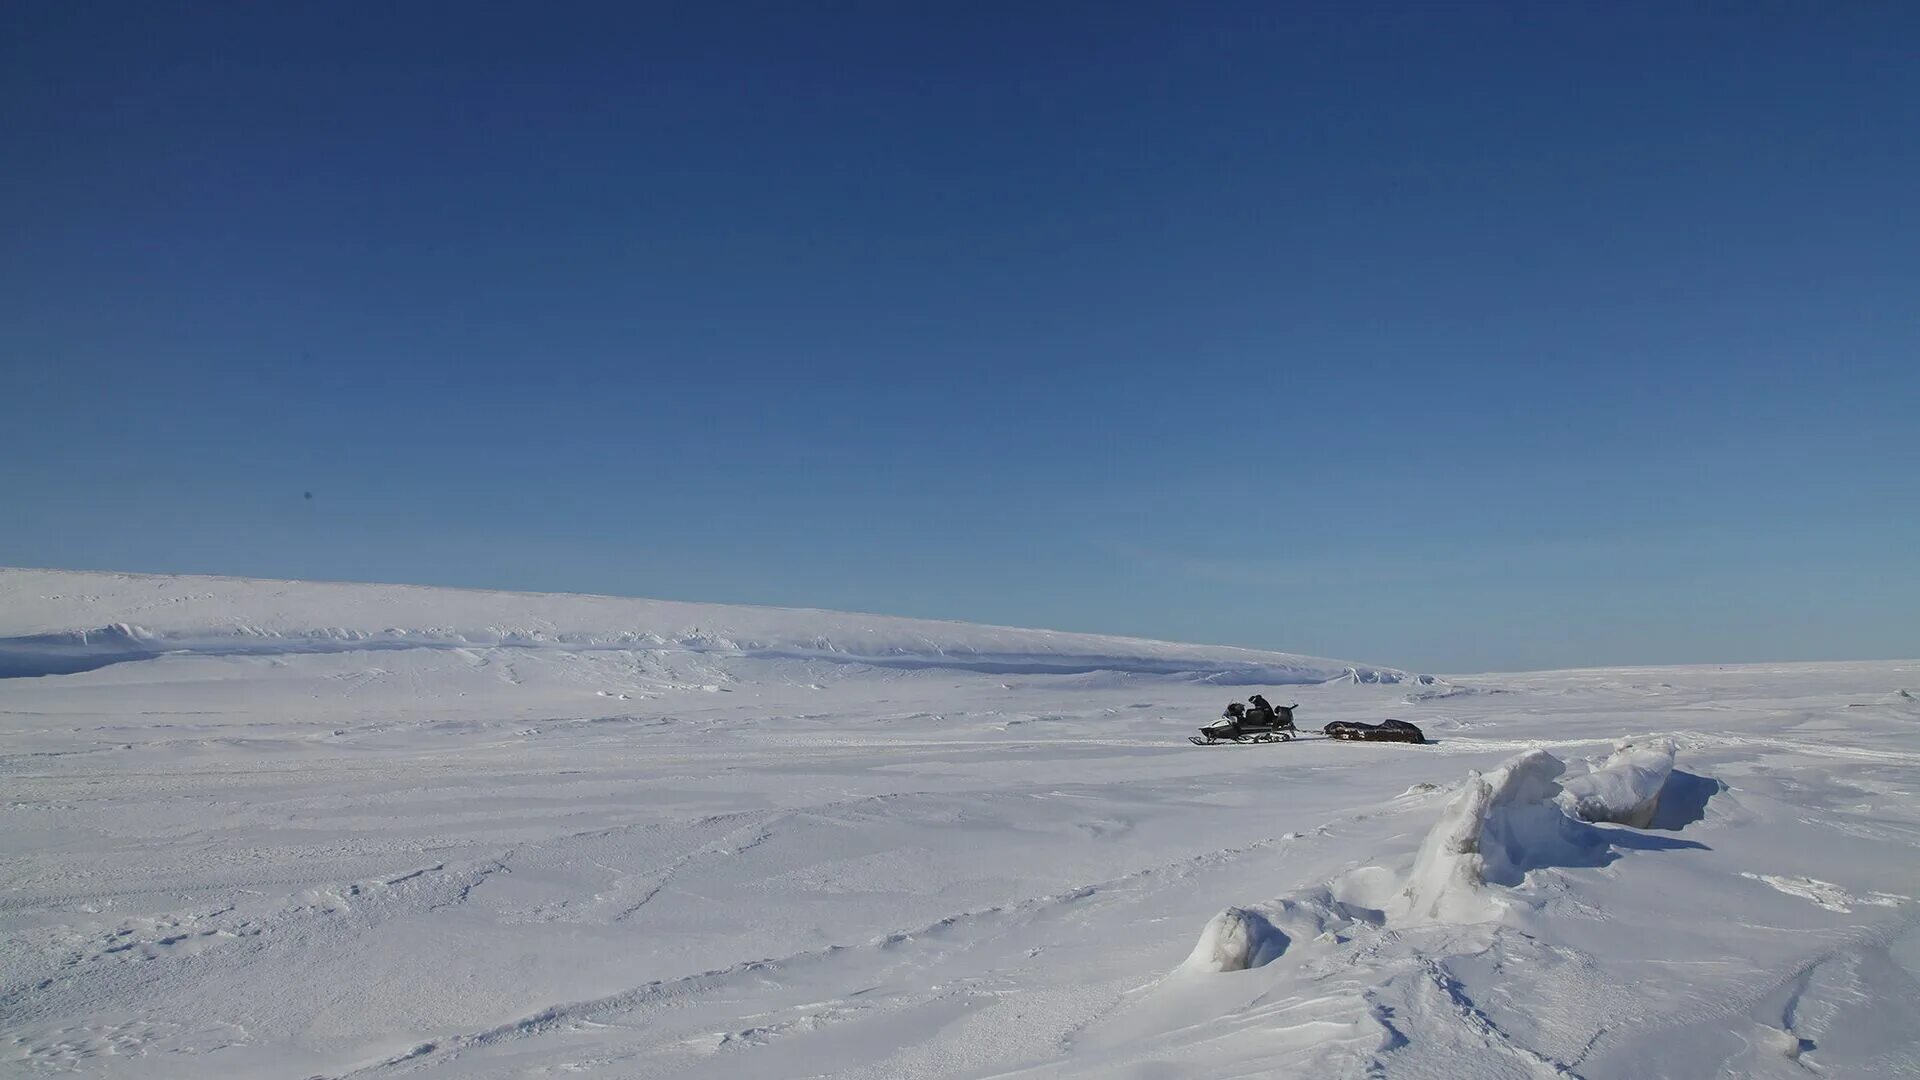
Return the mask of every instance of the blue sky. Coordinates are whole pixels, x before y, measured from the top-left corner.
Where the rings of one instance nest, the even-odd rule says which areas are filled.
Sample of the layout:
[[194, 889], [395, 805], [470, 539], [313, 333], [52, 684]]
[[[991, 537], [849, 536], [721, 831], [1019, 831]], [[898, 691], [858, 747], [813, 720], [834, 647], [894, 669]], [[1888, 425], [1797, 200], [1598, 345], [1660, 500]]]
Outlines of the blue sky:
[[819, 606], [1273, 647], [1439, 670], [1920, 655], [1920, 64], [1920, 10], [1907, 5], [838, 5], [164, 4], [35, 3], [0, 9], [0, 564], [416, 582]]

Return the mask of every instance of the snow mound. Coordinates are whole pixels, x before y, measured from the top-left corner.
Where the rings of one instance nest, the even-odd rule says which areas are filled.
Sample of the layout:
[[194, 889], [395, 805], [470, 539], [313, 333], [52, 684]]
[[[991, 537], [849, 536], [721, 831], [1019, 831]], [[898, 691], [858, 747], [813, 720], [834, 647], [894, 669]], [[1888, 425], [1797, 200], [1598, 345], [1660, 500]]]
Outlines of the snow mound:
[[[1543, 748], [1522, 752], [1487, 773], [1471, 772], [1441, 811], [1403, 879], [1379, 867], [1362, 867], [1321, 886], [1299, 891], [1263, 904], [1226, 909], [1209, 921], [1181, 970], [1217, 973], [1261, 966], [1284, 954], [1293, 940], [1333, 940], [1360, 925], [1409, 927], [1432, 924], [1471, 924], [1498, 920], [1512, 908], [1514, 898], [1488, 886], [1522, 886], [1529, 871], [1543, 867], [1600, 865], [1607, 838], [1588, 822], [1610, 822], [1648, 828], [1674, 765], [1675, 743], [1663, 738], [1636, 743], [1623, 741], [1598, 769], [1564, 782], [1566, 764]], [[1406, 794], [1421, 794], [1432, 785], [1415, 785]]]
[[1298, 891], [1264, 903], [1227, 909], [1210, 919], [1195, 946], [1179, 970], [1200, 973], [1236, 971], [1263, 966], [1284, 954], [1294, 942], [1338, 941], [1358, 926], [1381, 926], [1385, 915], [1374, 904], [1395, 884], [1392, 872], [1380, 867], [1365, 866], [1350, 871], [1325, 884]]
[[1504, 900], [1485, 891], [1486, 884], [1519, 885], [1528, 869], [1543, 865], [1581, 861], [1594, 842], [1559, 806], [1565, 764], [1548, 751], [1535, 749], [1521, 753], [1487, 774], [1473, 773], [1446, 806], [1418, 852], [1412, 870], [1391, 912], [1396, 922], [1476, 922], [1498, 917], [1507, 908]]
[[1289, 937], [1272, 923], [1265, 913], [1256, 908], [1229, 907], [1215, 916], [1208, 922], [1188, 959], [1181, 965], [1184, 970], [1202, 972], [1224, 972], [1244, 970], [1262, 966], [1283, 954], [1289, 943]]
[[1661, 795], [1674, 768], [1676, 745], [1671, 739], [1657, 739], [1641, 744], [1623, 741], [1599, 768], [1563, 783], [1560, 805], [1572, 816], [1586, 822], [1613, 822], [1640, 828], [1650, 827], [1656, 815]]
[[560, 653], [606, 652], [695, 654], [726, 659], [789, 661], [901, 669], [956, 669], [1019, 675], [1083, 675], [1106, 672], [1188, 678], [1229, 685], [1432, 682], [1399, 670], [1279, 652], [853, 613], [560, 594], [515, 593], [407, 586], [11, 569], [0, 568], [0, 677], [70, 674], [171, 653], [223, 656], [301, 654], [404, 649], [518, 649]]

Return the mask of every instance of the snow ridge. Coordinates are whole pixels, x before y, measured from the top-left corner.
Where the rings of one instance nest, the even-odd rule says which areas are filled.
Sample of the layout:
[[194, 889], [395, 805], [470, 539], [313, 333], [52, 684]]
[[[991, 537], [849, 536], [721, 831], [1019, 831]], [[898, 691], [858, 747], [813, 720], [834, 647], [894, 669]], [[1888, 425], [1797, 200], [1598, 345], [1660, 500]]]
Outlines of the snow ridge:
[[1081, 674], [1108, 671], [1130, 674], [1185, 676], [1223, 684], [1394, 683], [1416, 679], [1401, 670], [1270, 651], [850, 613], [557, 594], [528, 594], [401, 586], [53, 571], [0, 568], [0, 677], [67, 674], [174, 653], [220, 656], [305, 654], [398, 649], [513, 649], [570, 652], [688, 653], [745, 660], [793, 660], [902, 669], [945, 668], [1000, 674]]

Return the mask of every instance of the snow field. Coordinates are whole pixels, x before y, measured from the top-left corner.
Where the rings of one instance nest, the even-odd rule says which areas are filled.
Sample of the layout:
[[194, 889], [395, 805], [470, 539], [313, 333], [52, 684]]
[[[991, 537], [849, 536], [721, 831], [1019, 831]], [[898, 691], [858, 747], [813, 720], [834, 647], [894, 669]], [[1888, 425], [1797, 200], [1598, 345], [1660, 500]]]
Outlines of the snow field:
[[[1390, 669], [1273, 654], [811, 613], [363, 586], [0, 571], [0, 636], [44, 662], [67, 655], [45, 636], [123, 625], [110, 663], [0, 681], [0, 1074], [171, 1077], [1702, 1076], [1894, 1076], [1914, 1072], [1920, 989], [1920, 664], [1902, 663], [1622, 669], [1380, 682]], [[1281, 671], [1303, 726], [1395, 716], [1420, 724], [1436, 743], [1192, 747], [1185, 735]]]

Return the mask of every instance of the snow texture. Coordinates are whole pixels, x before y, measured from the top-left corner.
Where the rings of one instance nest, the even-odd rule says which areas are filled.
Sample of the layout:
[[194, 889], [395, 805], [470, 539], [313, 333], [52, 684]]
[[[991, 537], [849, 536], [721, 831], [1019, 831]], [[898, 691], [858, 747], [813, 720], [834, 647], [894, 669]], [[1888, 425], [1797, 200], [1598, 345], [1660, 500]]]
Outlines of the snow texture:
[[[0, 1075], [120, 1078], [831, 1078], [1277, 1076], [1378, 1077], [1887, 1077], [1920, 1073], [1920, 662], [1651, 667], [1420, 679], [1388, 667], [1267, 652], [823, 612], [380, 586], [0, 570], [0, 852]], [[1200, 748], [1185, 739], [1226, 703], [1283, 682], [1304, 728], [1397, 716], [1422, 726], [1431, 746], [1296, 741]]]

